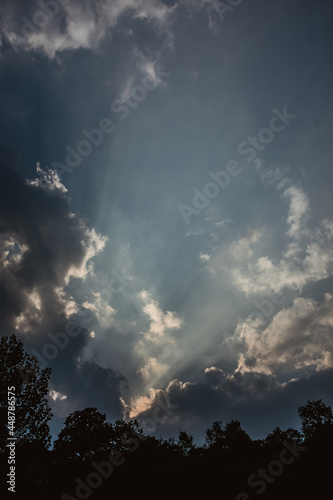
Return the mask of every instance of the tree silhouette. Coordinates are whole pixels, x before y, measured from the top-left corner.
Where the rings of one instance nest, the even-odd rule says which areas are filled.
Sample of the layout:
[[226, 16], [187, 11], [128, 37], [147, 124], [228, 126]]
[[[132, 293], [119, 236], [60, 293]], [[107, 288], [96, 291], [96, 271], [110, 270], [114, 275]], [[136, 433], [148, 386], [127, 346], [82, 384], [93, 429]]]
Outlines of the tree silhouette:
[[251, 443], [251, 439], [249, 435], [241, 427], [241, 422], [232, 419], [230, 422], [226, 423], [224, 431], [224, 444], [225, 448], [229, 450], [236, 449], [238, 450], [239, 448], [244, 447], [250, 443]]
[[[8, 393], [8, 388], [13, 387], [16, 399], [15, 406], [15, 429], [16, 445], [18, 446], [29, 443], [38, 443], [48, 448], [51, 439], [48, 421], [51, 419], [52, 415], [46, 396], [48, 392], [48, 383], [51, 371], [50, 368], [41, 369], [38, 363], [37, 358], [26, 353], [22, 341], [18, 339], [15, 335], [8, 337], [2, 337], [0, 343], [0, 378], [2, 382], [0, 389], [0, 407], [1, 421], [5, 426], [7, 421]], [[0, 450], [4, 450], [5, 442], [7, 435], [7, 428], [2, 428], [0, 443]]]
[[100, 455], [109, 451], [109, 444], [112, 437], [112, 425], [106, 421], [106, 415], [97, 411], [97, 408], [88, 407], [82, 410], [78, 410], [72, 413], [66, 418], [64, 427], [59, 434], [58, 438], [54, 444], [54, 451], [55, 457], [70, 461], [91, 462], [95, 455]]
[[222, 426], [222, 422], [221, 420], [219, 421], [214, 421], [211, 427], [206, 430], [205, 437], [205, 443], [207, 447], [210, 447], [219, 445], [223, 442], [224, 438], [224, 432]]
[[128, 453], [132, 453], [137, 450], [141, 441], [146, 439], [147, 436], [144, 436], [142, 431], [137, 420], [131, 420], [127, 422], [123, 420], [118, 420], [113, 424], [112, 440], [110, 443], [112, 449], [115, 449], [123, 454], [127, 455]]
[[308, 400], [306, 404], [298, 408], [298, 413], [300, 417], [301, 421], [302, 431], [306, 439], [309, 439], [313, 437], [315, 433], [322, 430], [326, 427], [333, 424], [333, 413], [331, 408], [323, 403], [321, 399], [316, 401], [312, 401]]
[[281, 448], [281, 444], [285, 441], [291, 441], [295, 440], [300, 443], [302, 439], [301, 433], [297, 430], [292, 428], [288, 428], [288, 429], [284, 431], [278, 426], [273, 429], [272, 433], [269, 433], [263, 442], [264, 446], [268, 446], [272, 448]]
[[239, 447], [248, 445], [251, 443], [251, 439], [249, 435], [241, 427], [241, 422], [232, 419], [231, 421], [226, 423], [226, 424], [223, 430], [221, 421], [215, 421], [210, 428], [206, 429], [206, 434], [205, 443], [208, 448], [214, 449], [226, 452], [226, 451], [234, 449], [238, 449]]
[[[15, 444], [15, 467], [17, 471], [17, 476], [15, 493], [21, 498], [26, 497], [26, 492], [30, 490], [34, 492], [34, 498], [45, 498], [47, 491], [50, 453], [48, 449], [51, 438], [48, 422], [52, 415], [47, 398], [49, 377], [51, 372], [49, 368], [42, 370], [38, 364], [37, 358], [26, 353], [23, 344], [16, 336], [2, 337], [0, 343], [0, 378], [2, 382], [0, 389], [0, 419], [2, 427], [0, 437], [1, 464], [4, 470], [8, 469], [8, 448], [6, 448], [6, 441], [8, 437], [7, 420], [7, 411], [15, 410], [15, 420], [13, 428], [13, 432], [16, 439]], [[11, 406], [8, 405], [8, 392], [15, 394], [15, 399], [11, 396]]]
[[186, 431], [181, 431], [179, 432], [178, 445], [180, 451], [181, 451], [182, 455], [187, 456], [191, 455], [195, 447], [194, 443], [193, 442], [193, 437], [185, 432]]

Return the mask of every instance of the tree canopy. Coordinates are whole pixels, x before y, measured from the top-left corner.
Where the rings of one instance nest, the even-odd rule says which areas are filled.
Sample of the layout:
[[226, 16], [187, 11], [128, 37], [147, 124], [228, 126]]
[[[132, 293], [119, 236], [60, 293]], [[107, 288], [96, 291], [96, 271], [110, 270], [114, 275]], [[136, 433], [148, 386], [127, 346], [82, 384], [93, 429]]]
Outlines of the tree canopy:
[[328, 406], [323, 403], [322, 399], [318, 399], [320, 400], [312, 401], [308, 400], [306, 404], [298, 408], [298, 412], [301, 422], [302, 431], [306, 439], [308, 439], [313, 437], [315, 433], [333, 424], [333, 415], [332, 408]]
[[[2, 337], [0, 341], [0, 378], [2, 382], [0, 386], [0, 405], [1, 421], [6, 422], [7, 409], [8, 403], [8, 388], [13, 387], [16, 399], [15, 406], [15, 436], [17, 439], [17, 445], [28, 443], [39, 443], [46, 447], [50, 445], [51, 437], [48, 423], [52, 416], [47, 397], [48, 391], [48, 384], [51, 372], [49, 368], [41, 369], [39, 365], [36, 357], [32, 356], [25, 352], [23, 344], [15, 335], [8, 337]], [[7, 432], [1, 434], [0, 449], [4, 449], [5, 441]]]

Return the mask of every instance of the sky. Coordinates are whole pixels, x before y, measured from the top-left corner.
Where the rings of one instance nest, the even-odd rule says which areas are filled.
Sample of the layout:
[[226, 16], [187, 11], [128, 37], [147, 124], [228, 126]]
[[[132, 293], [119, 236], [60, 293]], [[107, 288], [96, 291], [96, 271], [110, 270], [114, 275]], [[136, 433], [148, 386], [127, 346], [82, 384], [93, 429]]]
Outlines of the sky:
[[224, 3], [217, 0], [2, 0], [0, 8], [0, 156], [1, 160], [0, 185], [0, 335], [17, 334], [28, 352], [37, 356], [42, 367], [52, 367], [49, 401], [54, 415], [50, 425], [54, 437], [70, 412], [95, 405], [110, 420], [138, 418], [146, 432], [167, 437], [185, 430], [202, 444], [205, 430], [216, 420], [238, 419], [252, 438], [265, 437], [275, 426], [299, 428], [297, 408], [310, 399], [322, 399], [326, 404], [333, 405], [333, 336], [332, 90], [332, 3], [328, 0], [228, 0]]

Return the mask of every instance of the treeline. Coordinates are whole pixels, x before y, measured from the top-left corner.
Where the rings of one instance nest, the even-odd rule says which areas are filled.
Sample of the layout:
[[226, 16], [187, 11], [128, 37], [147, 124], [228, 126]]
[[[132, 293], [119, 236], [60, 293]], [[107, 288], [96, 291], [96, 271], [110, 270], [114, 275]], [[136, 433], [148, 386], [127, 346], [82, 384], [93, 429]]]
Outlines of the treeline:
[[[333, 443], [333, 411], [322, 400], [308, 401], [298, 409], [301, 430], [275, 428], [265, 439], [253, 440], [235, 419], [225, 423], [216, 420], [206, 431], [204, 445], [199, 447], [185, 430], [181, 430], [177, 439], [164, 439], [144, 434], [136, 420], [126, 422], [121, 420], [111, 423], [94, 407], [70, 413], [51, 450], [48, 423], [51, 417], [47, 399], [49, 371], [40, 369], [36, 359], [25, 353], [21, 342], [13, 336], [1, 338], [0, 349], [1, 390], [0, 413], [3, 428], [0, 443], [2, 490], [7, 498], [26, 499], [30, 494], [34, 499], [91, 500], [98, 499], [105, 500], [120, 496], [125, 499], [137, 495], [153, 498], [167, 497], [184, 498], [194, 495], [217, 495], [222, 499], [244, 500], [257, 499], [291, 499], [326, 498], [332, 489], [331, 473], [331, 447]], [[8, 426], [8, 406], [13, 410], [12, 400], [8, 400], [8, 387], [15, 388], [15, 426]], [[12, 475], [15, 493], [10, 489], [9, 456], [14, 460]], [[15, 431], [15, 447], [8, 447], [8, 434]]]

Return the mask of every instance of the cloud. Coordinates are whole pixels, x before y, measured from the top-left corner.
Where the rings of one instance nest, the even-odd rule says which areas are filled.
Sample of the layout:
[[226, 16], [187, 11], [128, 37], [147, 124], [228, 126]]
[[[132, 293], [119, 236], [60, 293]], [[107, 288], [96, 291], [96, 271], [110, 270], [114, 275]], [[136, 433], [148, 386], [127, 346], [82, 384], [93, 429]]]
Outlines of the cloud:
[[146, 19], [162, 23], [166, 22], [167, 18], [173, 10], [173, 7], [168, 6], [157, 0], [117, 0], [113, 2], [101, 2], [101, 10], [108, 18], [110, 25], [116, 25], [121, 14], [126, 11], [132, 11], [131, 15], [135, 18], [142, 19]]
[[212, 366], [205, 369], [205, 375], [201, 382], [183, 382], [178, 379], [171, 380], [165, 390], [151, 391], [150, 395], [137, 400], [137, 405], [133, 406], [131, 416], [143, 422], [147, 419], [154, 419], [154, 412], [160, 400], [166, 401], [171, 410], [164, 417], [162, 421], [158, 423], [158, 433], [167, 436], [173, 435], [177, 437], [179, 430], [189, 429], [192, 435], [202, 442], [204, 431], [211, 425], [214, 420], [221, 420], [225, 423], [231, 419], [239, 419], [253, 438], [262, 438], [277, 425], [283, 428], [290, 427], [292, 420], [292, 425], [297, 428], [300, 424], [297, 415], [297, 408], [308, 399], [324, 398], [325, 402], [331, 403], [331, 389], [333, 370], [329, 369], [298, 379], [292, 379], [286, 382], [280, 382], [273, 376], [266, 374], [253, 372], [226, 374], [218, 367]]
[[61, 393], [54, 390], [51, 390], [49, 393], [50, 397], [55, 401], [59, 400], [61, 401], [67, 399], [67, 396], [62, 394]]
[[264, 397], [274, 390], [279, 390], [280, 384], [268, 375], [250, 373], [242, 374], [238, 373], [226, 375], [221, 369], [215, 366], [205, 369], [205, 376], [201, 382], [183, 382], [178, 379], [171, 380], [165, 390], [151, 391], [150, 396], [138, 399], [132, 407], [131, 413], [132, 418], [136, 418], [140, 421], [154, 417], [154, 410], [158, 405], [160, 400], [166, 401], [171, 409], [159, 425], [158, 430], [163, 433], [177, 435], [180, 429], [189, 428], [195, 434], [197, 430], [201, 433], [214, 419], [221, 419], [234, 418], [237, 411], [236, 406], [241, 403]]
[[212, 257], [208, 254], [200, 254], [200, 259], [204, 262], [209, 262], [211, 258]]
[[[82, 49], [97, 50], [100, 46], [103, 40], [109, 40], [121, 33], [127, 36], [133, 34], [133, 29], [128, 24], [137, 21], [149, 23], [158, 37], [164, 36], [163, 46], [167, 49], [174, 49], [174, 35], [173, 26], [176, 18], [175, 13], [182, 7], [186, 8], [188, 13], [197, 12], [207, 8], [208, 27], [215, 35], [219, 30], [219, 23], [216, 13], [218, 3], [214, 0], [179, 0], [171, 3], [160, 0], [97, 0], [93, 3], [89, 0], [71, 0], [65, 5], [60, 5], [55, 2], [58, 7], [57, 12], [47, 13], [34, 2], [15, 0], [3, 0], [0, 9], [2, 20], [1, 34], [12, 46], [16, 52], [20, 50], [41, 52], [51, 59], [56, 58], [65, 51]], [[15, 9], [11, 6], [15, 2]]]
[[158, 302], [153, 299], [147, 291], [143, 290], [138, 294], [144, 303], [142, 310], [150, 319], [149, 331], [143, 332], [144, 340], [156, 343], [164, 342], [165, 340], [173, 341], [166, 336], [170, 330], [180, 330], [182, 323], [182, 319], [178, 317], [176, 313], [168, 311], [164, 313], [159, 306]]
[[57, 190], [58, 192], [67, 193], [68, 191], [66, 187], [62, 183], [57, 172], [50, 169], [46, 171], [40, 168], [40, 164], [41, 163], [37, 162], [36, 167], [36, 172], [38, 173], [38, 177], [32, 180], [27, 179], [26, 182], [29, 185], [44, 188], [50, 191]]
[[284, 255], [286, 258], [296, 256], [300, 251], [300, 243], [303, 236], [306, 236], [307, 232], [305, 223], [310, 210], [308, 197], [306, 195], [302, 190], [294, 186], [290, 186], [283, 194], [283, 197], [290, 198], [290, 206], [287, 221], [289, 228], [286, 234], [292, 241], [288, 245], [287, 249]]
[[[130, 390], [122, 390], [121, 397], [125, 405], [131, 406], [130, 401], [147, 394], [150, 390], [164, 383], [171, 367], [174, 362], [174, 351], [178, 341], [174, 334], [181, 329], [182, 319], [174, 312], [162, 310], [158, 301], [153, 299], [152, 294], [143, 289], [139, 294], [136, 288], [129, 283], [115, 298], [119, 300], [117, 310], [112, 306], [113, 302], [100, 296], [98, 292], [93, 292], [88, 300], [83, 302], [83, 307], [92, 311], [96, 319], [96, 324], [90, 325], [94, 332], [94, 337], [89, 339], [82, 351], [82, 360], [95, 363], [105, 369], [109, 368], [123, 373], [128, 381]], [[93, 286], [94, 276], [89, 281]]]
[[150, 358], [144, 367], [138, 370], [138, 371], [142, 376], [145, 381], [149, 381], [153, 378], [151, 377], [156, 377], [158, 378], [165, 374], [169, 368], [167, 364], [162, 364], [158, 362], [156, 358]]
[[[113, 420], [121, 418], [123, 409], [121, 402], [121, 392], [125, 386], [127, 389], [127, 379], [116, 370], [100, 367], [96, 363], [86, 362], [71, 353], [64, 351], [65, 357], [62, 359], [61, 370], [55, 370], [52, 374], [51, 387], [51, 391], [55, 398], [51, 396], [51, 409], [57, 419], [61, 419], [76, 410], [85, 408], [87, 406], [96, 406], [101, 412], [105, 413]], [[61, 395], [66, 395], [66, 398], [62, 398]]]
[[211, 367], [205, 369], [204, 372], [207, 379], [211, 383], [212, 387], [219, 387], [221, 384], [223, 380], [225, 375], [223, 370], [222, 369], [215, 366], [211, 366]]
[[128, 418], [134, 418], [151, 407], [155, 399], [156, 391], [154, 389], [150, 389], [150, 396], [139, 396], [132, 398], [129, 405], [124, 404], [125, 414]]
[[257, 319], [252, 317], [237, 325], [234, 340], [244, 346], [244, 351], [240, 356], [237, 370], [243, 373], [248, 372], [257, 372], [269, 374], [304, 372], [304, 370], [324, 370], [333, 367], [333, 295], [325, 294], [324, 302], [320, 305], [312, 299], [306, 298], [296, 298], [291, 306], [278, 312], [266, 328]]
[[98, 320], [99, 324], [102, 328], [107, 328], [114, 324], [114, 318], [117, 311], [102, 297], [100, 292], [92, 292], [93, 300], [92, 302], [86, 301], [82, 304], [83, 307], [92, 311]]
[[148, 79], [150, 88], [155, 88], [158, 86], [162, 86], [166, 87], [166, 83], [158, 74], [160, 54], [146, 56], [138, 47], [134, 47], [131, 52], [130, 59], [127, 67], [125, 70], [127, 74], [124, 79], [119, 90], [120, 100], [123, 103], [131, 97], [131, 93], [136, 85], [141, 85], [146, 78]]
[[240, 260], [244, 259], [245, 263], [231, 269], [232, 280], [235, 286], [246, 294], [279, 292], [285, 288], [301, 291], [307, 283], [321, 280], [329, 277], [333, 271], [333, 223], [327, 219], [321, 220], [316, 228], [309, 228], [308, 217], [310, 210], [308, 198], [301, 189], [291, 186], [284, 191], [282, 197], [290, 200], [289, 210], [286, 220], [287, 228], [284, 235], [286, 246], [281, 259], [273, 259], [266, 255], [252, 260], [253, 253], [249, 247], [249, 241], [243, 238], [232, 244], [231, 249]]
[[305, 250], [306, 254], [304, 259], [299, 259], [291, 262], [285, 259], [280, 260], [276, 265], [268, 256], [261, 257], [254, 263], [249, 263], [245, 269], [233, 269], [231, 273], [234, 284], [247, 295], [256, 293], [263, 294], [267, 294], [272, 291], [277, 293], [284, 289], [296, 290], [301, 291], [306, 283], [322, 280], [332, 275], [333, 251], [328, 245], [332, 243], [325, 244], [325, 248], [315, 242], [308, 244]]
[[125, 14], [131, 20], [147, 21], [154, 24], [157, 32], [169, 32], [168, 25], [170, 16], [176, 6], [168, 6], [158, 0], [115, 0], [111, 2], [104, 0], [98, 0], [93, 3], [88, 0], [72, 0], [65, 5], [59, 5], [56, 14], [46, 13], [35, 4], [26, 4], [16, 1], [16, 9], [10, 9], [9, 2], [4, 2], [0, 11], [2, 15], [2, 33], [14, 47], [16, 51], [20, 49], [38, 51], [42, 52], [52, 59], [58, 54], [67, 50], [88, 49], [97, 49], [101, 42], [106, 37], [112, 38], [112, 32], [118, 25]]
[[304, 226], [304, 221], [305, 217], [308, 213], [309, 209], [309, 202], [307, 197], [305, 193], [299, 188], [293, 186], [285, 190], [283, 196], [290, 199], [290, 207], [287, 222], [289, 226], [289, 229], [287, 233], [291, 238], [299, 239], [301, 235], [301, 231]]
[[251, 246], [259, 241], [262, 235], [262, 231], [255, 229], [251, 229], [247, 235], [232, 244], [230, 248], [230, 252], [235, 260], [243, 261], [252, 257], [253, 253]]
[[83, 280], [93, 269], [91, 261], [104, 247], [106, 239], [87, 227], [86, 222], [71, 212], [66, 191], [54, 172], [43, 172], [38, 165], [38, 177], [33, 180], [25, 180], [19, 173], [8, 167], [2, 169], [0, 193], [0, 226], [7, 237], [0, 240], [1, 261], [0, 266], [1, 273], [0, 284], [3, 296], [0, 306], [2, 327], [6, 330], [20, 332], [40, 332], [49, 328], [49, 324], [56, 324], [78, 311], [75, 298], [67, 293], [66, 288], [74, 277]]
[[271, 164], [266, 166], [264, 161], [256, 159], [254, 163], [257, 171], [259, 175], [262, 182], [265, 186], [274, 185], [279, 189], [283, 188], [292, 182], [292, 179], [287, 176], [291, 169], [289, 165], [282, 164], [278, 163]]

